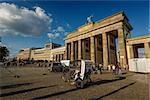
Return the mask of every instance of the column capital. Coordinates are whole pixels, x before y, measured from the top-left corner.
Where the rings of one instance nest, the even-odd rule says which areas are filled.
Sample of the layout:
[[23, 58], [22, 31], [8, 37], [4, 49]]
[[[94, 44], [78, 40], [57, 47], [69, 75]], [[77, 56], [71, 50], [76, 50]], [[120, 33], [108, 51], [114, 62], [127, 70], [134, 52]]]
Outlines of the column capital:
[[118, 27], [118, 30], [121, 30], [119, 29], [124, 30], [124, 28], [125, 27], [122, 26]]
[[124, 28], [119, 28], [117, 29], [118, 33], [123, 32], [124, 32]]
[[102, 34], [105, 34], [109, 31], [102, 31]]

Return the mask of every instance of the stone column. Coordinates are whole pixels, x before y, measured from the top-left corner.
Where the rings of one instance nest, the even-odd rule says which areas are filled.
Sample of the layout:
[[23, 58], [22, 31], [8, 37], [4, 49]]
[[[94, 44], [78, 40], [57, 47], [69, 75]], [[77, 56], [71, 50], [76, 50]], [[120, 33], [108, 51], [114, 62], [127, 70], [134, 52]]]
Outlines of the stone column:
[[67, 51], [68, 53], [67, 43], [65, 43], [65, 50], [64, 55], [64, 59], [67, 60]]
[[61, 58], [59, 53], [58, 56], [59, 59], [58, 60], [60, 63]]
[[55, 53], [55, 57], [54, 61], [57, 61], [57, 55]]
[[127, 53], [128, 59], [130, 59], [134, 58], [133, 47], [132, 45], [128, 45], [127, 48]]
[[150, 43], [144, 43], [144, 48], [145, 56], [146, 58], [150, 58], [150, 44], [149, 46]]
[[82, 51], [81, 55], [81, 59], [85, 59], [85, 40], [82, 40], [81, 43], [81, 53]]
[[[112, 64], [111, 58], [112, 60], [112, 55], [109, 53], [111, 53], [110, 50], [110, 39], [111, 35], [109, 34], [107, 34], [107, 42], [108, 54], [108, 64]], [[115, 60], [115, 57], [114, 58]]]
[[106, 67], [108, 66], [108, 43], [107, 39], [108, 41], [107, 37], [107, 33], [103, 33], [102, 35], [103, 47], [103, 66]]
[[54, 61], [54, 54], [52, 54], [52, 61]]
[[81, 44], [81, 40], [78, 40], [78, 60], [81, 60], [82, 55], [81, 52], [82, 54], [81, 49], [82, 49]]
[[77, 60], [78, 58], [78, 41], [74, 42], [74, 59]]
[[122, 67], [127, 64], [127, 56], [126, 47], [126, 43], [124, 35], [124, 31], [121, 27], [119, 30], [118, 28], [118, 40], [120, 52], [120, 63], [121, 67]]
[[75, 43], [71, 42], [71, 61], [75, 60], [74, 59], [74, 44]]
[[131, 46], [127, 45], [127, 56], [128, 60], [132, 57], [129, 55], [131, 55], [130, 51], [130, 47]]
[[97, 50], [98, 46], [98, 37], [99, 36], [95, 37], [95, 63], [98, 63], [98, 48]]
[[130, 57], [131, 59], [134, 58], [133, 46], [131, 44], [130, 49]]
[[94, 37], [92, 37], [94, 36], [90, 37], [90, 46], [91, 56], [91, 60], [94, 64], [95, 62], [95, 48]]

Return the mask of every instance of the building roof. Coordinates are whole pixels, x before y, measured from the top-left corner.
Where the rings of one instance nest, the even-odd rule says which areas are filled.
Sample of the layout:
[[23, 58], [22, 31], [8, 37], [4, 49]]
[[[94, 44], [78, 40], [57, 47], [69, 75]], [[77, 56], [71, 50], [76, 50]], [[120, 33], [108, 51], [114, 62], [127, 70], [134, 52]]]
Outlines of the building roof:
[[123, 11], [116, 13], [112, 15], [98, 21], [94, 22], [87, 23], [77, 28], [75, 31], [71, 32], [68, 34], [67, 35], [64, 40], [66, 40], [72, 37], [74, 37], [80, 34], [78, 34], [78, 33], [82, 34], [93, 31], [97, 29], [103, 28], [116, 23], [121, 21], [126, 25], [129, 30], [132, 30], [133, 29], [129, 22], [127, 21], [129, 21], [127, 17]]
[[127, 39], [127, 44], [136, 44], [143, 43], [150, 42], [150, 35], [146, 35], [148, 36], [141, 36], [133, 38], [131, 38]]
[[61, 44], [56, 43], [52, 42], [48, 42], [44, 45], [53, 44], [62, 46], [61, 45]]

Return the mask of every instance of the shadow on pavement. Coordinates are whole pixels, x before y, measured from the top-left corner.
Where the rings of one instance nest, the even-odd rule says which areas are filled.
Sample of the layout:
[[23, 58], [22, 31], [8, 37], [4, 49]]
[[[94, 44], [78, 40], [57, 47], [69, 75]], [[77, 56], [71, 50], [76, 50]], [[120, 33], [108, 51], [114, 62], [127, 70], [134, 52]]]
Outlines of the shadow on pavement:
[[97, 98], [89, 99], [90, 100], [100, 100], [105, 97], [113, 94], [125, 88], [127, 88], [127, 87], [132, 85], [136, 83], [137, 82], [133, 82], [129, 84], [120, 88], [109, 93], [101, 96]]
[[68, 90], [55, 93], [54, 93], [47, 95], [39, 97], [34, 98], [30, 99], [32, 100], [45, 99], [46, 98], [55, 96], [64, 94], [70, 92], [75, 91], [80, 89], [75, 88], [73, 89]]
[[[73, 88], [75, 89], [65, 90], [67, 91], [62, 91], [55, 93], [50, 94], [43, 96], [32, 98], [31, 100], [43, 99], [55, 96], [62, 95], [66, 93], [71, 92], [78, 90], [81, 90], [77, 88]], [[112, 80], [101, 80], [94, 82], [93, 82], [86, 87], [87, 88], [94, 85], [98, 85], [112, 82], [120, 80], [123, 80], [121, 79], [116, 79]]]
[[105, 84], [117, 81], [122, 80], [127, 78], [123, 77], [121, 78], [110, 80], [100, 80], [93, 82], [88, 85], [88, 87], [91, 86], [96, 85]]
[[47, 86], [39, 87], [28, 89], [16, 91], [7, 93], [0, 94], [0, 97], [3, 97], [17, 94], [28, 92], [36, 90], [50, 87], [54, 87], [58, 85], [50, 85], [52, 86]]
[[4, 89], [15, 88], [20, 86], [24, 86], [29, 85], [34, 83], [21, 83], [19, 84], [14, 84], [10, 85], [0, 86], [1, 91], [2, 90]]

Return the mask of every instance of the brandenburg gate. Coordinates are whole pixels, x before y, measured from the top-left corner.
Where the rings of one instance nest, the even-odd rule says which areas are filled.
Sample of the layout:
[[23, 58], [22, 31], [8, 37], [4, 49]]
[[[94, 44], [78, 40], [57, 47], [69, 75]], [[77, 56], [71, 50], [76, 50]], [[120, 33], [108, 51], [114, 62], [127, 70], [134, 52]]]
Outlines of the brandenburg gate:
[[[129, 21], [127, 17], [124, 13], [125, 12], [120, 12], [105, 18], [99, 21], [95, 22], [88, 20], [88, 21], [85, 25], [81, 26], [75, 30], [75, 31], [68, 34], [65, 39], [65, 44], [66, 48], [65, 55], [65, 59], [72, 60], [80, 60], [82, 59], [87, 60], [91, 60], [93, 63], [98, 64], [103, 64], [103, 66], [107, 66], [109, 64], [116, 64], [117, 62], [117, 55], [116, 50], [117, 52], [116, 46], [120, 47], [119, 48], [119, 59], [120, 63], [122, 66], [128, 64], [127, 60], [126, 43], [126, 38], [129, 38], [130, 36], [130, 31], [132, 30], [132, 26], [129, 23]], [[116, 39], [118, 39], [118, 43], [117, 44]]]

